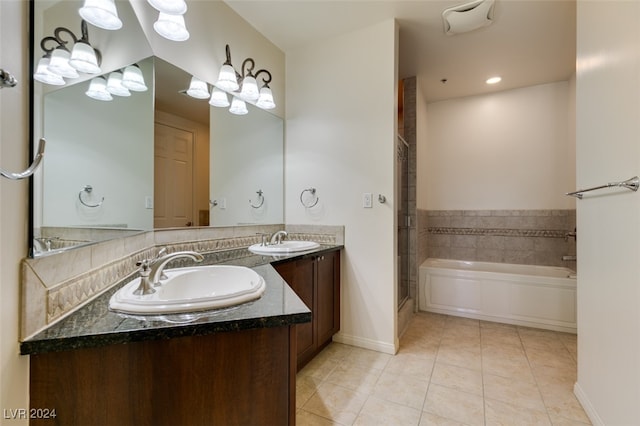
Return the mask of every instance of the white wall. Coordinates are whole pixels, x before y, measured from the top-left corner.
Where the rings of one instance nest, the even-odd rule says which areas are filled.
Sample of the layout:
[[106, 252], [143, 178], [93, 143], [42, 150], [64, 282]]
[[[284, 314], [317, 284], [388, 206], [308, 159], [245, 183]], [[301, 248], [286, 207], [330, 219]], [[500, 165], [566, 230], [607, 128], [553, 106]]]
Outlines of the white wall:
[[[397, 125], [397, 25], [391, 20], [289, 52], [286, 59], [287, 83], [285, 197], [285, 223], [303, 224], [345, 225], [345, 246], [342, 268], [342, 316], [341, 331], [336, 338], [343, 342], [388, 352], [396, 351], [395, 231], [394, 198], [395, 136]], [[310, 187], [317, 188], [318, 205], [306, 210], [299, 201], [301, 192]], [[366, 191], [374, 194], [373, 209], [362, 209], [362, 195]], [[385, 195], [388, 201], [385, 205], [377, 202], [378, 193]]]
[[[18, 338], [19, 324], [19, 261], [27, 254], [26, 230], [27, 226], [28, 186], [27, 181], [11, 181], [0, 177], [0, 261], [0, 409], [28, 409], [28, 357], [19, 356]], [[0, 165], [6, 171], [19, 172], [28, 166], [28, 93], [29, 89], [27, 65], [28, 39], [28, 3], [20, 0], [2, 0], [0, 4], [0, 66], [14, 74], [20, 83], [14, 88], [0, 90]], [[10, 420], [11, 425], [27, 425], [27, 420]]]
[[[218, 200], [218, 205], [211, 208], [211, 226], [227, 226], [268, 223], [283, 223], [283, 186], [284, 182], [283, 169], [283, 129], [283, 120], [276, 116], [252, 106], [248, 105], [250, 111], [247, 115], [237, 116], [222, 108], [210, 108], [211, 137], [210, 166], [210, 200]], [[258, 189], [263, 192], [262, 199], [257, 194]], [[254, 209], [251, 205], [260, 206]]]
[[[153, 197], [154, 148], [153, 141], [154, 114], [153, 109], [153, 88], [144, 92], [132, 92], [131, 97], [116, 97], [109, 102], [95, 100], [85, 95], [88, 83], [84, 82], [45, 94], [44, 134], [48, 142], [46, 162], [43, 168], [43, 226], [113, 226], [147, 230], [153, 228], [153, 210], [145, 208], [145, 197]], [[153, 60], [147, 59], [139, 63], [148, 86], [153, 86]], [[94, 187], [91, 194], [83, 193], [83, 200], [90, 205], [96, 205], [105, 199], [100, 207], [92, 208], [82, 205], [78, 196], [86, 184]]]
[[434, 210], [535, 209], [564, 209], [573, 207], [574, 201], [563, 194], [575, 186], [575, 158], [572, 135], [569, 131], [570, 93], [568, 82], [558, 82], [482, 95], [455, 99], [427, 104], [426, 112], [429, 122], [426, 140], [426, 153], [418, 167], [425, 170], [420, 181], [421, 185], [419, 207]]
[[[640, 425], [640, 264], [640, 194], [625, 190], [606, 190], [586, 197], [577, 203], [578, 308], [578, 381], [575, 388], [576, 394], [595, 425]], [[603, 2], [580, 1], [578, 5], [577, 71], [577, 182], [579, 187], [588, 187], [640, 175], [640, 25], [640, 2], [613, 1]]]

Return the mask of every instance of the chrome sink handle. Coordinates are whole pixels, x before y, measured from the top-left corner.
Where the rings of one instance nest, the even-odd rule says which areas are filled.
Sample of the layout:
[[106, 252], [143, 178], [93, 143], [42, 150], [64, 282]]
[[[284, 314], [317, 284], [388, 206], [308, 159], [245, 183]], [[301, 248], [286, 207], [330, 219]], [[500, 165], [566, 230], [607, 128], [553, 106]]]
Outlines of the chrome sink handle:
[[176, 252], [165, 255], [154, 260], [150, 267], [150, 273], [149, 280], [153, 286], [160, 286], [160, 278], [162, 274], [164, 267], [171, 261], [178, 258], [189, 258], [196, 262], [200, 262], [204, 260], [204, 257], [200, 254], [194, 251], [179, 251], [181, 252]]
[[274, 244], [281, 244], [283, 239], [283, 238], [287, 238], [288, 234], [285, 230], [282, 230], [275, 232], [271, 235], [269, 244], [273, 245]]
[[155, 293], [155, 291], [151, 285], [149, 281], [150, 269], [150, 260], [146, 259], [141, 261], [136, 262], [136, 266], [140, 267], [139, 273], [140, 275], [140, 283], [137, 289], [132, 293], [135, 295], [147, 295]]

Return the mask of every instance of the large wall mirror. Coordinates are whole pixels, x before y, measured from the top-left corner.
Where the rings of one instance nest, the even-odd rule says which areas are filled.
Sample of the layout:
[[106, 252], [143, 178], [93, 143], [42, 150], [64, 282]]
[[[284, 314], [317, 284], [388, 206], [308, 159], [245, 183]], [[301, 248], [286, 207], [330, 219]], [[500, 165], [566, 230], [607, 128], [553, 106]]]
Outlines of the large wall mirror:
[[[113, 96], [111, 101], [96, 100], [86, 95], [94, 74], [67, 79], [64, 85], [56, 86], [34, 81], [33, 132], [36, 139], [42, 136], [48, 141], [42, 169], [35, 175], [32, 201], [33, 235], [30, 254], [34, 256], [47, 255], [79, 246], [155, 228], [198, 226], [229, 226], [283, 223], [283, 120], [272, 113], [250, 105], [247, 115], [232, 115], [227, 109], [209, 106], [208, 99], [197, 99], [185, 94], [192, 76], [188, 71], [193, 64], [167, 60], [158, 56], [149, 40], [146, 18], [140, 18], [140, 10], [149, 6], [146, 1], [133, 4], [124, 0], [116, 0], [116, 6], [124, 27], [116, 32], [87, 26], [90, 43], [102, 51], [101, 74], [107, 79], [111, 72], [133, 65], [141, 71], [147, 91], [131, 91], [131, 96]], [[66, 27], [80, 37], [81, 20], [78, 11], [83, 2], [79, 0], [36, 0], [32, 3], [34, 36], [33, 54], [34, 66], [45, 53], [41, 46], [41, 39], [54, 34], [56, 28]], [[196, 62], [200, 52], [195, 51], [187, 57]], [[175, 43], [175, 49], [185, 49], [180, 43]]]

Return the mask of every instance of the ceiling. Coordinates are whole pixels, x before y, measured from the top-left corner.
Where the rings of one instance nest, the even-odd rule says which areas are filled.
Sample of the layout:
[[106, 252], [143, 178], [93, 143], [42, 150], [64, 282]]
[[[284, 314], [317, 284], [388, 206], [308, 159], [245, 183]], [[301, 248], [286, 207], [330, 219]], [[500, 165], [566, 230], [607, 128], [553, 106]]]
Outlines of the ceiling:
[[[469, 2], [469, 0], [420, 0], [406, 1], [384, 0], [225, 0], [227, 4], [285, 53], [316, 42], [360, 29], [395, 17], [400, 27], [399, 71], [401, 78], [417, 76], [425, 98], [429, 102], [569, 79], [575, 70], [576, 53], [576, 0], [495, 0], [494, 24], [468, 33], [451, 36], [445, 35], [441, 13], [447, 8]], [[502, 82], [493, 86], [486, 85], [484, 80], [493, 75], [502, 75]]]

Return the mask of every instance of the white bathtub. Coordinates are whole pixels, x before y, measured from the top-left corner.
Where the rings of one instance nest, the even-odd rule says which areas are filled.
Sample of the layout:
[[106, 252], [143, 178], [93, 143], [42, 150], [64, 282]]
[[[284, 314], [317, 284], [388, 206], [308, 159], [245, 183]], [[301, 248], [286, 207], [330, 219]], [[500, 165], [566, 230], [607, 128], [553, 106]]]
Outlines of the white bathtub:
[[438, 259], [430, 258], [421, 264], [419, 274], [419, 306], [420, 310], [485, 320], [575, 333], [577, 328], [576, 319], [576, 273], [569, 268]]

